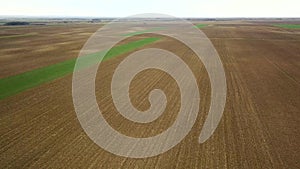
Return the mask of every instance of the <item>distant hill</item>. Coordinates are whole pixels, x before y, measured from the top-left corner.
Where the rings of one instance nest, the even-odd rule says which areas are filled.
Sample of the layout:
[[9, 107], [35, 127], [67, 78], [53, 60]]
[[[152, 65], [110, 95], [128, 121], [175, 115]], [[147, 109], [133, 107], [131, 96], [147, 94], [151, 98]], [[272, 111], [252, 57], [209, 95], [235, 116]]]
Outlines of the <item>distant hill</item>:
[[16, 21], [12, 22], [8, 22], [3, 25], [10, 26], [24, 25], [30, 25], [30, 23], [28, 22], [21, 22]]

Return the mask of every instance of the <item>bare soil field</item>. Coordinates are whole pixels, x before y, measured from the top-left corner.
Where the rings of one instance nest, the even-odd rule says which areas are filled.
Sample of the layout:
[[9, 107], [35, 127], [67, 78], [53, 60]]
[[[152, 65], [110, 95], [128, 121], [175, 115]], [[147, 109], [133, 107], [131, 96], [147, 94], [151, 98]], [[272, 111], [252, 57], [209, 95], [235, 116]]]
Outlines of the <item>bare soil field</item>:
[[[133, 40], [156, 36], [162, 39], [143, 48], [159, 48], [168, 50], [176, 54], [184, 60], [197, 78], [201, 97], [199, 114], [195, 124], [190, 132], [180, 143], [170, 150], [160, 155], [154, 157], [139, 159], [120, 157], [106, 151], [95, 144], [85, 133], [81, 127], [75, 112], [72, 99], [72, 74], [28, 90], [0, 101], [0, 168], [173, 168], [296, 168], [300, 168], [300, 116], [300, 29], [294, 30], [275, 27], [268, 23], [257, 22], [227, 23], [210, 22], [207, 27], [200, 28], [209, 38], [218, 52], [224, 65], [227, 83], [227, 99], [222, 120], [212, 137], [203, 144], [198, 144], [198, 138], [210, 105], [210, 84], [207, 72], [202, 63], [188, 47], [173, 39], [153, 34], [138, 35], [127, 39], [120, 43], [125, 43]], [[0, 35], [8, 38], [0, 38], [0, 78], [17, 74], [77, 57], [79, 51], [91, 34], [97, 30], [101, 25], [84, 24], [80, 25], [70, 24], [58, 26], [44, 26], [0, 27]], [[131, 83], [130, 93], [132, 103], [138, 110], [146, 110], [151, 105], [147, 99], [150, 91], [156, 88], [162, 89], [167, 96], [168, 104], [166, 109], [162, 116], [158, 119], [148, 124], [133, 123], [120, 115], [114, 106], [110, 91], [111, 79], [115, 69], [121, 61], [128, 55], [132, 52], [113, 58], [102, 63], [96, 81], [96, 91], [97, 101], [104, 117], [113, 128], [123, 134], [134, 137], [146, 137], [153, 136], [165, 130], [173, 123], [180, 108], [180, 92], [176, 83], [168, 74], [158, 70], [148, 70], [138, 74]], [[17, 34], [31, 34], [23, 37], [8, 37]]]
[[1, 26], [0, 33], [1, 36], [0, 41], [1, 44], [0, 49], [0, 55], [1, 69], [0, 78], [18, 74], [34, 69], [60, 62], [77, 56], [80, 50], [86, 41], [95, 31], [101, 27], [101, 25], [91, 24], [87, 25], [73, 24], [65, 25], [21, 26]]

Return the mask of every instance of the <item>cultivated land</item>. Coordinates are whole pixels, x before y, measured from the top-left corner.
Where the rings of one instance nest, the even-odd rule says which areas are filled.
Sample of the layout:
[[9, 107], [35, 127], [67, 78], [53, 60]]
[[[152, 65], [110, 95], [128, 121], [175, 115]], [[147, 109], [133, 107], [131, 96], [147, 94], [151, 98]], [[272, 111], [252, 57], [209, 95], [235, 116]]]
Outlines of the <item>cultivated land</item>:
[[[130, 122], [119, 114], [113, 104], [110, 92], [110, 84], [113, 72], [120, 62], [132, 52], [149, 47], [166, 49], [180, 56], [190, 67], [197, 78], [201, 97], [199, 116], [193, 128], [184, 140], [172, 149], [160, 155], [144, 159], [135, 159], [119, 157], [105, 151], [90, 140], [81, 127], [75, 113], [72, 100], [72, 74], [67, 73], [62, 76], [58, 76], [45, 83], [33, 86], [22, 92], [16, 93], [0, 100], [0, 168], [61, 168], [65, 167], [76, 168], [218, 168], [300, 168], [300, 135], [299, 131], [300, 123], [300, 30], [281, 27], [277, 24], [294, 25], [299, 23], [256, 21], [224, 21], [222, 22], [205, 22], [196, 24], [210, 39], [219, 53], [224, 66], [227, 80], [227, 101], [223, 117], [213, 136], [203, 144], [198, 144], [198, 138], [207, 114], [210, 102], [210, 86], [207, 72], [199, 59], [184, 45], [173, 39], [153, 34], [140, 34], [145, 32], [139, 32], [121, 42], [120, 46], [136, 42], [148, 38], [155, 37], [159, 39], [126, 51], [108, 59], [102, 63], [96, 81], [96, 94], [100, 109], [111, 126], [125, 135], [137, 137], [146, 137], [155, 135], [167, 129], [175, 120], [180, 104], [180, 94], [176, 82], [167, 74], [158, 70], [148, 70], [137, 75], [131, 83], [130, 92], [132, 104], [140, 110], [149, 109], [148, 94], [152, 89], [157, 88], [164, 90], [169, 101], [165, 112], [159, 119], [145, 125]], [[101, 25], [93, 24], [61, 24], [63, 25], [18, 26], [0, 27], [0, 81], [6, 78], [12, 78], [26, 72], [69, 61], [77, 57], [78, 53], [86, 41]], [[0, 85], [1, 91], [7, 89]]]

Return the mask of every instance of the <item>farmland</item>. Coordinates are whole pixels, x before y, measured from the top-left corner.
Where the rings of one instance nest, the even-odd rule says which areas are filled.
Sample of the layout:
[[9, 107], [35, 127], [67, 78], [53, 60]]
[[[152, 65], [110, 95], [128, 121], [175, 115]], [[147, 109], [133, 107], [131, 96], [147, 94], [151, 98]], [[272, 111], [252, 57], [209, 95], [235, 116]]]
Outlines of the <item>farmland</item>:
[[[0, 135], [0, 165], [4, 168], [62, 168], [66, 166], [72, 168], [260, 168], [300, 168], [300, 135], [299, 131], [300, 123], [300, 30], [278, 25], [299, 25], [299, 23], [256, 21], [208, 21], [194, 24], [206, 34], [218, 52], [224, 67], [227, 83], [227, 99], [222, 120], [211, 138], [203, 144], [198, 144], [198, 138], [209, 109], [211, 89], [208, 74], [203, 64], [188, 47], [175, 39], [146, 31], [132, 32], [121, 35], [127, 38], [113, 48], [99, 68], [96, 80], [96, 96], [99, 107], [103, 112], [104, 117], [114, 129], [125, 135], [135, 137], [147, 137], [156, 135], [164, 131], [173, 123], [180, 108], [180, 92], [176, 83], [172, 77], [164, 72], [154, 69], [144, 71], [136, 76], [130, 84], [130, 95], [132, 103], [138, 110], [147, 110], [151, 104], [147, 99], [150, 91], [158, 88], [163, 90], [167, 97], [168, 103], [163, 115], [156, 120], [148, 124], [133, 123], [119, 114], [114, 105], [110, 91], [111, 80], [115, 69], [124, 58], [136, 51], [148, 48], [158, 48], [167, 50], [179, 56], [190, 68], [197, 78], [201, 95], [200, 108], [195, 124], [184, 140], [167, 152], [150, 158], [139, 159], [120, 157], [106, 151], [96, 145], [85, 133], [81, 127], [74, 109], [72, 97], [72, 73], [74, 64], [80, 50], [91, 35], [100, 28], [103, 24], [72, 24], [13, 26], [0, 26], [0, 33]], [[87, 66], [93, 65], [93, 55], [88, 57]]]
[[[16, 94], [25, 90], [39, 85], [64, 76], [73, 72], [76, 59], [71, 59], [63, 62], [52, 65], [38, 69], [5, 78], [0, 79], [1, 91], [0, 99]], [[118, 46], [110, 50], [103, 60], [107, 60], [108, 59], [142, 46], [155, 41], [159, 39], [151, 38], [147, 38], [149, 39], [144, 39], [126, 44]], [[91, 66], [96, 63], [97, 59], [97, 55], [99, 52], [85, 56], [84, 57], [84, 61], [87, 66]], [[100, 51], [103, 52], [105, 51]]]
[[300, 29], [300, 25], [298, 24], [275, 24], [274, 26], [285, 28], [290, 29]]

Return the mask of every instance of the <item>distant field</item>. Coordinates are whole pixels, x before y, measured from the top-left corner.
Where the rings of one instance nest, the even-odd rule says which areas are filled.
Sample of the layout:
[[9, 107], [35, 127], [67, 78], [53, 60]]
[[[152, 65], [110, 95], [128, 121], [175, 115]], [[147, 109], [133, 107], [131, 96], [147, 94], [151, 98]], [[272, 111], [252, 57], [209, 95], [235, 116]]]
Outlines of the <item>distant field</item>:
[[130, 33], [122, 34], [122, 36], [124, 36], [128, 37], [142, 34], [153, 32], [164, 28], [154, 28], [150, 29], [141, 31], [137, 31]]
[[294, 29], [300, 29], [300, 24], [277, 24], [273, 25], [275, 26], [283, 28]]
[[203, 28], [209, 25], [207, 24], [198, 24], [194, 26], [197, 28]]

